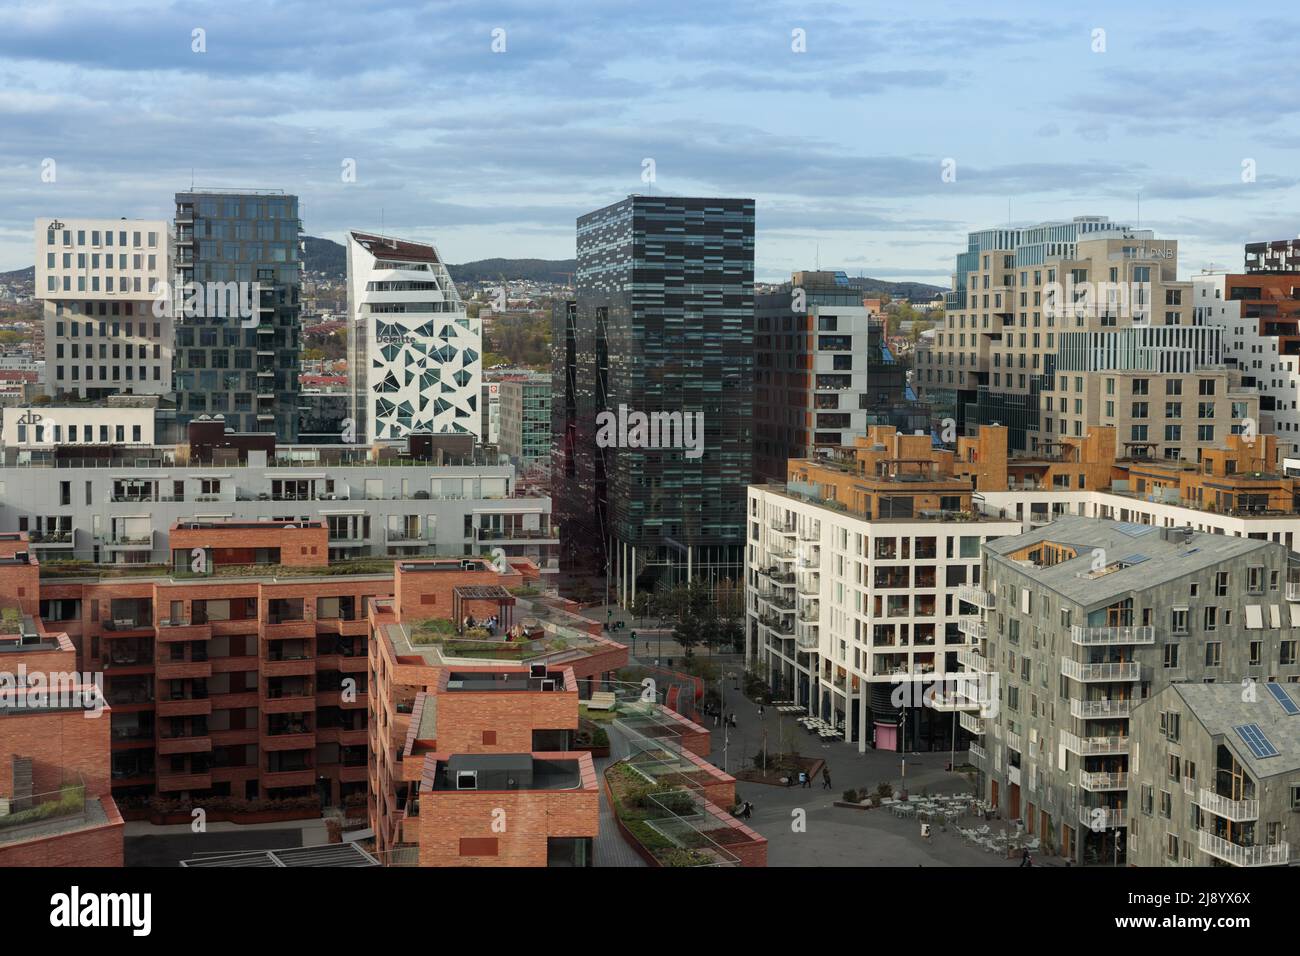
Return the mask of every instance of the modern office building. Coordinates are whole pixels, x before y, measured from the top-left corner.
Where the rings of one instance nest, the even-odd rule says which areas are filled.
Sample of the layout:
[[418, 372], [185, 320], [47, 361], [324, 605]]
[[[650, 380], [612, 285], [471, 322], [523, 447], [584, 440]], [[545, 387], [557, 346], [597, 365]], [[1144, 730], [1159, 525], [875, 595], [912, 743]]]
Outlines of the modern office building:
[[929, 430], [928, 411], [916, 401], [908, 383], [905, 366], [896, 361], [885, 342], [885, 324], [877, 300], [865, 299], [843, 272], [794, 272], [789, 283], [755, 296], [754, 480], [784, 480], [788, 459], [814, 457], [824, 449], [851, 447], [855, 436], [865, 434], [868, 424], [892, 424], [904, 431]]
[[507, 557], [532, 559], [542, 568], [553, 569], [557, 564], [558, 532], [551, 524], [549, 497], [519, 493], [513, 466], [486, 463], [471, 447], [452, 452], [422, 444], [414, 435], [405, 447], [338, 446], [277, 446], [270, 434], [235, 435], [216, 420], [191, 422], [188, 442], [175, 446], [44, 447], [40, 449], [7, 449], [0, 471], [0, 530], [27, 531], [43, 561], [72, 560], [111, 564], [168, 564], [167, 528], [192, 520], [298, 520], [324, 523], [329, 560], [371, 557], [478, 556], [501, 549]]
[[172, 292], [176, 320], [174, 386], [178, 401], [177, 422], [181, 428], [200, 415], [221, 415], [237, 432], [273, 431], [282, 442], [297, 441], [300, 356], [301, 230], [297, 197], [277, 190], [189, 191], [176, 193], [175, 244]]
[[413, 432], [481, 434], [480, 393], [482, 378], [482, 341], [480, 319], [469, 317], [443, 261], [433, 245], [351, 231], [347, 242], [349, 319], [348, 346], [353, 395], [353, 414], [361, 441], [399, 439]]
[[982, 544], [1021, 531], [1019, 520], [984, 516], [973, 498], [972, 473], [955, 473], [953, 452], [931, 448], [930, 435], [900, 435], [890, 426], [872, 426], [853, 448], [835, 457], [790, 461], [787, 483], [750, 486], [748, 520], [746, 662], [765, 676], [775, 695], [795, 701], [839, 729], [847, 742], [889, 750], [951, 749], [959, 729], [955, 702], [941, 711], [923, 704], [927, 696], [955, 697], [945, 679], [960, 671], [958, 656], [975, 643], [978, 630], [960, 626], [958, 594], [980, 583]]
[[35, 296], [42, 302], [45, 346], [46, 394], [93, 401], [117, 394], [165, 394], [171, 391], [173, 324], [170, 308], [155, 308], [155, 304], [167, 305], [170, 241], [168, 225], [161, 220], [59, 219], [45, 217], [35, 220]]
[[505, 375], [498, 377], [500, 401], [500, 451], [521, 469], [529, 469], [539, 466], [549, 468], [551, 455], [551, 379], [549, 374], [524, 373]]
[[753, 386], [753, 273], [754, 201], [635, 195], [579, 218], [577, 226], [578, 275], [575, 308], [555, 310], [552, 378], [556, 388], [552, 439], [559, 460], [553, 466], [567, 540], [561, 560], [567, 570], [610, 571], [619, 601], [631, 601], [637, 589], [689, 579], [738, 580], [743, 572], [745, 485], [751, 474], [751, 425]]
[[1245, 685], [1237, 682], [1169, 684], [1135, 709], [1131, 721], [1132, 768], [1128, 781], [1128, 861], [1136, 866], [1226, 866], [1249, 867], [1289, 865], [1295, 861], [1300, 837], [1293, 829], [1300, 801], [1300, 684], [1256, 681]]
[[[1135, 456], [1193, 458], [1238, 425], [1228, 393], [1241, 387], [1237, 370], [1223, 367], [1219, 331], [1195, 326], [1191, 283], [1177, 280], [1177, 242], [1155, 238], [1151, 230], [1132, 230], [1099, 217], [1078, 217], [1071, 221], [1021, 228], [992, 229], [970, 234], [967, 253], [959, 254], [944, 324], [930, 349], [919, 350], [914, 382], [920, 394], [965, 432], [979, 424], [999, 423], [1011, 426], [1011, 451], [1051, 452], [1063, 436], [1080, 438], [1091, 424], [1117, 425], [1121, 446]], [[1220, 378], [1214, 397], [1197, 395], [1196, 418], [1187, 407], [1170, 417], [1165, 398], [1175, 406], [1185, 400], [1165, 382], [1193, 371]], [[1237, 394], [1238, 410], [1250, 411], [1245, 393]]]
[[963, 725], [980, 733], [970, 755], [983, 772], [983, 797], [1041, 839], [1046, 850], [1081, 863], [1124, 863], [1129, 842], [1126, 831], [1133, 816], [1131, 779], [1159, 755], [1133, 750], [1132, 718], [1169, 685], [1210, 681], [1241, 687], [1242, 679], [1300, 681], [1291, 617], [1288, 548], [1270, 541], [1132, 522], [1059, 517], [1039, 528], [986, 543], [982, 585], [959, 596], [970, 608], [967, 625], [981, 636], [978, 648], [962, 651], [958, 661], [973, 675], [995, 676], [1000, 705], [995, 715], [964, 715]]

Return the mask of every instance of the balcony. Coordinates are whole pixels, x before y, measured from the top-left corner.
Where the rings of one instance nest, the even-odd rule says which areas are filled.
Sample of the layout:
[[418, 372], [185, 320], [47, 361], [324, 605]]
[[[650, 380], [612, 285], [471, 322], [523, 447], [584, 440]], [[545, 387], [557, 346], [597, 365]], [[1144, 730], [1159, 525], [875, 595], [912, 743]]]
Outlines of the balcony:
[[1079, 783], [1081, 788], [1090, 792], [1119, 791], [1127, 791], [1128, 787], [1129, 776], [1127, 772], [1113, 773], [1100, 772], [1094, 773], [1085, 772], [1081, 770], [1079, 774]]
[[960, 616], [957, 622], [958, 631], [972, 640], [977, 641], [985, 640], [987, 636], [987, 624], [979, 618], [974, 616]]
[[161, 792], [170, 792], [190, 790], [209, 790], [212, 785], [212, 778], [210, 772], [186, 774], [182, 773], [164, 774], [159, 775], [157, 779], [157, 789]]
[[1090, 627], [1077, 625], [1071, 625], [1071, 643], [1081, 646], [1116, 645], [1150, 645], [1155, 643], [1153, 626]]
[[1300, 602], [1300, 581], [1288, 581], [1286, 584], [1286, 601]]
[[165, 700], [156, 701], [156, 713], [159, 718], [195, 716], [206, 716], [212, 714], [212, 701], [208, 698], [181, 699]]
[[968, 603], [985, 610], [992, 609], [995, 605], [995, 599], [992, 594], [980, 587], [971, 585], [962, 585], [957, 588], [956, 594], [959, 600]]
[[210, 661], [183, 661], [160, 660], [156, 665], [156, 675], [159, 680], [188, 679], [207, 678], [212, 676], [212, 666]]
[[805, 650], [816, 650], [819, 646], [819, 623], [800, 620], [796, 624], [796, 641], [799, 648]]
[[971, 741], [969, 747], [969, 751], [971, 759], [981, 762], [987, 762], [988, 756], [987, 751], [981, 746]]
[[1071, 698], [1070, 703], [1070, 710], [1071, 716], [1081, 719], [1125, 719], [1130, 717], [1133, 705], [1131, 700], [1124, 699], [1086, 700]]
[[74, 535], [71, 530], [63, 531], [40, 531], [30, 532], [29, 541], [34, 547], [54, 549], [72, 549], [74, 545]]
[[1123, 828], [1127, 826], [1127, 810], [1122, 808], [1115, 808], [1080, 806], [1078, 816], [1079, 822], [1095, 832], [1107, 829]]
[[1273, 845], [1247, 847], [1229, 842], [1207, 830], [1200, 830], [1199, 835], [1199, 849], [1207, 854], [1234, 866], [1245, 867], [1287, 865], [1289, 861], [1289, 843]]
[[268, 659], [263, 660], [260, 668], [262, 676], [269, 678], [276, 677], [311, 676], [316, 672], [316, 659], [311, 656], [304, 655], [299, 657], [286, 657], [278, 660]]
[[1080, 682], [1109, 681], [1139, 681], [1141, 677], [1141, 665], [1136, 662], [1114, 662], [1091, 664], [1086, 664], [1067, 658], [1061, 660], [1061, 672], [1064, 676]]
[[974, 650], [957, 650], [957, 662], [968, 670], [985, 673], [995, 673], [994, 669], [983, 655]]
[[1081, 737], [1069, 731], [1062, 731], [1060, 741], [1066, 749], [1081, 756], [1116, 755], [1129, 753], [1129, 738], [1125, 736], [1097, 737]]
[[157, 753], [162, 756], [192, 753], [206, 753], [212, 750], [212, 739], [208, 736], [173, 736], [159, 738], [157, 742]]
[[927, 698], [926, 702], [932, 709], [943, 712], [954, 712], [978, 711], [981, 707], [978, 701], [972, 699], [959, 692], [951, 690], [947, 691], [940, 691], [936, 690], [934, 694]]
[[550, 528], [543, 527], [534, 529], [522, 528], [474, 528], [477, 540], [484, 543], [497, 542], [508, 542], [521, 543], [536, 542], [541, 543], [558, 542], [560, 531], [559, 526]]
[[264, 624], [264, 635], [267, 640], [283, 640], [311, 638], [315, 636], [315, 624], [311, 621], [300, 619], [271, 619]]
[[1006, 737], [1006, 744], [1008, 749], [1018, 753], [1022, 752], [1022, 739], [1020, 734], [1013, 731], [1008, 731]]
[[1200, 788], [1196, 802], [1202, 810], [1233, 822], [1244, 822], [1257, 820], [1259, 816], [1259, 800], [1235, 800], [1215, 793], [1205, 788]]
[[973, 734], [981, 735], [985, 732], [982, 718], [973, 713], [963, 711], [959, 713], [958, 718], [961, 727]]
[[1021, 771], [1019, 767], [1013, 766], [1009, 766], [1007, 769], [1007, 778], [1008, 784], [1019, 786], [1021, 783]]
[[299, 787], [307, 787], [314, 786], [316, 781], [315, 769], [308, 768], [303, 770], [268, 771], [261, 775], [261, 782], [264, 788]]
[[211, 625], [205, 624], [193, 624], [186, 620], [177, 620], [163, 619], [158, 622], [156, 628], [156, 639], [163, 642], [175, 642], [206, 641], [211, 639], [212, 635]]
[[106, 539], [104, 544], [107, 549], [114, 550], [153, 550], [153, 537], [151, 533], [142, 535], [113, 534]]

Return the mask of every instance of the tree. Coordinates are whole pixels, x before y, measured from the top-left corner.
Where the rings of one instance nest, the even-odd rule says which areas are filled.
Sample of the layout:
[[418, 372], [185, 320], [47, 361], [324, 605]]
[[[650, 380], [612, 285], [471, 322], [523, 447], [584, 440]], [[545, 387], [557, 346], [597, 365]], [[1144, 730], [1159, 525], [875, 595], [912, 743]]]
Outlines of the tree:
[[640, 591], [633, 600], [632, 609], [635, 618], [640, 624], [648, 616], [651, 602], [650, 594], [644, 591]]
[[715, 594], [715, 603], [718, 625], [718, 648], [740, 652], [744, 649], [744, 626], [745, 604], [743, 590], [733, 581], [728, 579], [721, 582]]

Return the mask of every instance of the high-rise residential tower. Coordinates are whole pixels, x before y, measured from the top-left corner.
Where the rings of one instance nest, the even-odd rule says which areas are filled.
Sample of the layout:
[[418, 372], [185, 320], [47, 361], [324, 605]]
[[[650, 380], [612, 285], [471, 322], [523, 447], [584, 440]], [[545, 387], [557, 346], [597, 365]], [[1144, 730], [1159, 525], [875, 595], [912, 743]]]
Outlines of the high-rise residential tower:
[[414, 431], [481, 435], [482, 336], [479, 319], [470, 317], [435, 246], [353, 231], [347, 242], [349, 316], [348, 344], [353, 394], [353, 414], [359, 438], [370, 440], [399, 439]]
[[552, 464], [554, 494], [561, 496], [565, 539], [563, 565], [571, 570], [610, 570], [620, 600], [630, 601], [637, 590], [661, 581], [740, 579], [743, 569], [745, 486], [751, 472], [754, 201], [635, 195], [579, 218], [577, 225], [577, 295], [575, 307], [556, 309], [553, 339], [553, 442], [557, 458]]
[[297, 439], [301, 268], [298, 198], [278, 190], [179, 191], [176, 195], [176, 249], [172, 292], [176, 317], [175, 389], [177, 394], [177, 423], [181, 428], [200, 415], [223, 415], [227, 427], [239, 432], [273, 431], [281, 442]]
[[906, 367], [894, 358], [885, 341], [885, 324], [877, 301], [865, 296], [843, 272], [795, 271], [789, 283], [755, 296], [754, 479], [784, 482], [789, 459], [810, 458], [827, 449], [848, 447], [873, 424], [891, 424], [905, 432], [929, 429], [928, 410], [916, 400], [907, 380]]
[[45, 217], [35, 222], [36, 258], [35, 295], [44, 305], [46, 393], [96, 401], [118, 394], [156, 395], [171, 392], [173, 327], [169, 308], [153, 308], [168, 280], [169, 230], [161, 220], [59, 219]]

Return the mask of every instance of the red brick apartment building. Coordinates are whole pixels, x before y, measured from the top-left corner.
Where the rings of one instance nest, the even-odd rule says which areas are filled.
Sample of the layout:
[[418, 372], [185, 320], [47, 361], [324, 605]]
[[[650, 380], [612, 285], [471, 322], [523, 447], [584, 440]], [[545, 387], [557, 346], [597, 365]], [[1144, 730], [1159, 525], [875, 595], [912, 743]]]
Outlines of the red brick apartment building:
[[[47, 631], [35, 613], [38, 591], [34, 584], [38, 567], [28, 559], [18, 536], [5, 536], [0, 542], [0, 604], [7, 612], [0, 636], [0, 667], [5, 691], [0, 703], [0, 866], [121, 866], [123, 857], [123, 821], [110, 791], [110, 709], [103, 707], [94, 683], [80, 678], [75, 645], [66, 634]], [[36, 695], [35, 674], [44, 682], [45, 696]], [[67, 683], [50, 686], [64, 674]]]
[[[77, 669], [103, 673], [104, 692], [113, 714], [103, 725], [109, 738], [112, 793], [128, 808], [150, 797], [200, 799], [226, 797], [261, 801], [316, 796], [325, 805], [364, 800], [367, 789], [368, 624], [364, 613], [369, 599], [396, 595], [413, 619], [451, 616], [453, 580], [495, 586], [524, 583], [520, 570], [500, 573], [479, 559], [397, 561], [395, 571], [373, 572], [381, 560], [364, 565], [370, 573], [342, 573], [327, 564], [327, 528], [320, 522], [185, 522], [169, 530], [174, 569], [168, 576], [135, 575], [108, 568], [75, 577], [43, 576], [34, 556], [0, 566], [0, 607], [20, 606], [42, 626], [66, 632]], [[0, 539], [0, 554], [26, 553], [26, 534], [16, 532]], [[450, 568], [449, 574], [415, 574], [423, 568]], [[468, 602], [465, 607], [481, 614], [488, 604]]]
[[525, 664], [486, 664], [471, 657], [445, 655], [443, 647], [420, 642], [418, 622], [452, 603], [454, 620], [461, 620], [464, 607], [478, 617], [502, 597], [481, 583], [483, 572], [460, 573], [398, 566], [394, 599], [373, 602], [370, 607], [370, 818], [380, 858], [389, 864], [431, 866], [590, 866], [599, 817], [599, 789], [590, 754], [569, 751], [578, 723], [578, 703], [628, 662], [627, 648], [600, 636], [598, 624], [574, 618], [548, 628], [536, 643], [539, 656]]

